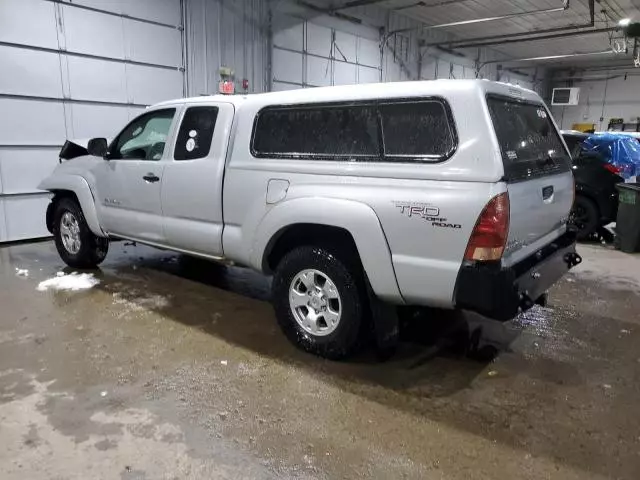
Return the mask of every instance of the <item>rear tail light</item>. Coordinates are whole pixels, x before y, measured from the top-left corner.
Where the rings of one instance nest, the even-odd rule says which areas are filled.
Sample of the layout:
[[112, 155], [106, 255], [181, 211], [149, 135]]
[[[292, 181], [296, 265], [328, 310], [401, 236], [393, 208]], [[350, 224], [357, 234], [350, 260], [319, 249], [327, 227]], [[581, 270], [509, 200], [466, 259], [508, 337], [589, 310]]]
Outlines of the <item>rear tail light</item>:
[[464, 259], [468, 261], [495, 261], [501, 259], [505, 249], [509, 228], [509, 220], [510, 210], [509, 197], [507, 191], [491, 199], [485, 207], [480, 215], [472, 233], [465, 254]]
[[610, 172], [617, 175], [621, 173], [622, 169], [616, 166], [609, 163], [605, 163], [607, 164], [604, 164], [604, 168]]

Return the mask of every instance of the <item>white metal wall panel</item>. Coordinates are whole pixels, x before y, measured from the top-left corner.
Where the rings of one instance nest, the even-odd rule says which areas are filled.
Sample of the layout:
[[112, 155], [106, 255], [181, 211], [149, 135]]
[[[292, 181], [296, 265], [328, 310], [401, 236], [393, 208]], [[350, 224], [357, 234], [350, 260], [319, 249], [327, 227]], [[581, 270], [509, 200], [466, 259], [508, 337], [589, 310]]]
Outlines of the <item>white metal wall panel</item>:
[[331, 56], [332, 46], [332, 30], [326, 27], [307, 22], [306, 25], [306, 48], [308, 53], [328, 58]]
[[73, 3], [89, 7], [119, 14], [124, 14], [133, 17], [143, 18], [149, 20], [169, 25], [180, 25], [180, 10], [179, 3], [173, 0], [137, 0], [133, 1], [127, 0], [74, 0]]
[[467, 79], [475, 79], [476, 77], [476, 75], [475, 68], [474, 68], [466, 66], [464, 68], [464, 77]]
[[298, 87], [308, 87], [379, 82], [381, 62], [378, 42], [359, 35], [379, 36], [377, 30], [367, 27], [363, 27], [355, 32], [346, 30], [345, 25], [330, 17], [318, 17], [308, 20], [278, 13], [274, 19], [273, 26], [273, 65], [272, 90], [285, 90]]
[[49, 148], [12, 148], [0, 149], [0, 193], [7, 194], [15, 194], [37, 192], [35, 187], [42, 178], [42, 171], [52, 171], [54, 167], [58, 164], [57, 154], [59, 150], [57, 147]]
[[49, 48], [57, 48], [57, 37], [55, 13], [55, 3], [40, 0], [1, 0], [0, 5], [0, 42], [23, 44]]
[[429, 56], [424, 58], [422, 65], [422, 70], [420, 76], [421, 79], [430, 80], [437, 78], [436, 72], [437, 66], [437, 58]]
[[0, 0], [0, 43], [0, 63], [2, 70], [0, 77], [0, 131], [0, 242], [48, 235], [43, 220], [48, 194], [37, 191], [37, 185], [55, 166], [59, 149], [66, 138], [113, 137], [129, 120], [143, 111], [146, 105], [182, 96], [184, 89], [182, 23], [181, 0]]
[[336, 85], [342, 85], [355, 84], [357, 83], [356, 72], [356, 65], [347, 63], [339, 62], [336, 61], [334, 64], [334, 81]]
[[358, 64], [379, 68], [380, 66], [380, 48], [379, 43], [371, 40], [360, 37], [358, 40]]
[[367, 83], [375, 83], [380, 82], [380, 69], [368, 67], [360, 65], [358, 67], [358, 83], [362, 84]]
[[127, 84], [126, 65], [123, 63], [79, 57], [67, 57], [67, 64], [68, 81], [71, 98], [82, 100], [127, 103]]
[[290, 84], [274, 81], [272, 84], [272, 91], [286, 91], [301, 88], [303, 87], [299, 86], [298, 86]]
[[273, 44], [276, 46], [298, 51], [302, 52], [304, 45], [304, 21], [293, 17], [281, 15], [276, 18], [273, 29]]
[[177, 26], [181, 24], [181, 17], [180, 2], [173, 0], [137, 0], [133, 1], [124, 1], [124, 13], [132, 17], [142, 18], [168, 25], [173, 25]]
[[29, 100], [10, 98], [0, 98], [0, 145], [35, 145], [46, 144], [63, 145], [66, 136], [64, 110], [62, 103], [53, 101]]
[[63, 5], [62, 10], [64, 21], [64, 40], [66, 44], [66, 49], [71, 52], [121, 59], [125, 59], [125, 50], [122, 18], [88, 10], [69, 5]]
[[440, 79], [449, 79], [450, 77], [450, 70], [451, 66], [450, 62], [441, 60], [438, 60], [437, 65], [437, 78]]
[[151, 24], [147, 24], [138, 21], [125, 19], [123, 24], [124, 28], [124, 36], [126, 40], [126, 54], [128, 59], [140, 62], [177, 67], [182, 64], [182, 54], [181, 33], [179, 30]]
[[452, 77], [452, 78], [457, 79], [463, 79], [465, 78], [464, 73], [464, 67], [460, 65], [456, 64], [453, 64]]
[[275, 49], [273, 53], [273, 61], [274, 81], [282, 81], [289, 82], [301, 85], [303, 81], [302, 77], [303, 67], [303, 54], [277, 49]]
[[138, 65], [126, 65], [127, 75], [127, 88], [129, 96], [128, 100], [133, 103], [138, 104], [153, 104], [171, 98], [179, 96], [178, 92], [182, 91], [183, 81], [183, 73], [177, 70], [161, 69]]
[[0, 93], [19, 95], [41, 96], [48, 97], [62, 97], [62, 87], [58, 54], [31, 50], [15, 47], [0, 46], [0, 59], [2, 59], [2, 70], [8, 73], [0, 73]]
[[328, 86], [332, 85], [332, 69], [331, 60], [328, 58], [323, 58], [312, 56], [307, 56], [307, 84], [314, 86]]
[[4, 208], [4, 199], [0, 197], [0, 242], [6, 242], [8, 239], [6, 229], [6, 224]]
[[129, 114], [128, 107], [115, 105], [98, 105], [74, 104], [71, 106], [72, 114], [72, 126], [75, 138], [112, 137], [129, 121]]
[[346, 61], [353, 63], [357, 63], [357, 43], [358, 37], [338, 31], [336, 31], [335, 35], [334, 54], [334, 58]]
[[0, 197], [0, 206], [4, 211], [6, 236], [5, 241], [41, 237], [47, 235], [45, 224], [45, 212], [51, 196], [47, 193], [40, 193], [36, 195], [18, 195], [14, 196]]

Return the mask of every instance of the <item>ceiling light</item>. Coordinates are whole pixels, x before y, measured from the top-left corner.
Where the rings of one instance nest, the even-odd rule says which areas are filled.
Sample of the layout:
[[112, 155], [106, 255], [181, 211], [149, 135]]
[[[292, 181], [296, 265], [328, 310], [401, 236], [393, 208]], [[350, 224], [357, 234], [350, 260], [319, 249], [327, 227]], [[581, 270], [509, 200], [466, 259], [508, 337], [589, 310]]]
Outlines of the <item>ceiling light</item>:
[[619, 26], [624, 27], [628, 26], [631, 22], [631, 19], [629, 18], [623, 18], [625, 19], [621, 19], [618, 23]]

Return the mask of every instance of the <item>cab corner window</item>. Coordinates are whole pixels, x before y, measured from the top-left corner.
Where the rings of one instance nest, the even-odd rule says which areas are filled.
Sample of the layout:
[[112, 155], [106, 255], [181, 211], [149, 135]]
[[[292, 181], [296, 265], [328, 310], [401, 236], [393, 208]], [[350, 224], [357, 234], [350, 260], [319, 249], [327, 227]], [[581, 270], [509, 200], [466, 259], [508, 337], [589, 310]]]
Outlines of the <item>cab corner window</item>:
[[211, 106], [201, 106], [197, 107], [191, 107], [187, 109], [177, 136], [174, 157], [175, 160], [190, 160], [203, 158], [209, 155], [214, 131], [219, 109]]
[[132, 121], [119, 135], [116, 139], [109, 154], [109, 158], [114, 159], [123, 159], [157, 161], [161, 159], [163, 155], [167, 138], [176, 109], [164, 109], [146, 113]]

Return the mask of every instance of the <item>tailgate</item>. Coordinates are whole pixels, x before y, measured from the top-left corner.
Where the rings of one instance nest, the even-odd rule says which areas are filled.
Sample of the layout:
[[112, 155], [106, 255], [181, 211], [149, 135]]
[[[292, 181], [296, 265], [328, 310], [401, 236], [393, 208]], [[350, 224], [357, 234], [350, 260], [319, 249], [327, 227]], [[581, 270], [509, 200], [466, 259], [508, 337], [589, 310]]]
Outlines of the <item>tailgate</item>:
[[510, 202], [510, 225], [504, 261], [507, 265], [514, 263], [538, 250], [543, 246], [564, 233], [566, 229], [566, 225], [573, 200], [573, 177], [571, 171], [554, 175], [541, 177], [526, 181], [509, 184], [507, 186]]
[[510, 204], [510, 219], [509, 234], [503, 262], [510, 265], [531, 254], [564, 233], [574, 196], [574, 184], [570, 156], [546, 107], [540, 102], [530, 102], [489, 94], [487, 101], [497, 139], [500, 146]]

